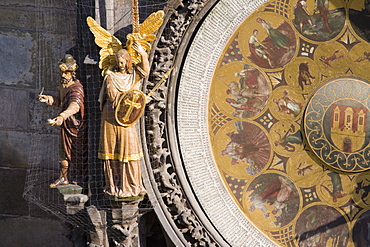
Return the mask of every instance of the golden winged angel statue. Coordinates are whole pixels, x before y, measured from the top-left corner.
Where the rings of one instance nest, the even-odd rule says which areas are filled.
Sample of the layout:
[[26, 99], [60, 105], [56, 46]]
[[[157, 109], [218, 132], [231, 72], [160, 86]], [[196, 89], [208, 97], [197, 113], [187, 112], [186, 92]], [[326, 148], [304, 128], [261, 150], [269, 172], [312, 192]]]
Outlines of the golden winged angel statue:
[[[147, 51], [151, 51], [151, 46], [149, 42], [155, 40], [156, 36], [154, 34], [163, 23], [164, 12], [162, 10], [153, 13], [141, 24], [136, 23], [135, 25], [133, 22], [133, 32], [126, 36], [127, 41], [126, 44], [126, 48], [130, 55], [132, 60], [132, 64], [137, 64], [141, 61], [141, 57], [136, 53], [132, 46], [134, 42], [138, 43]], [[106, 30], [102, 27], [91, 17], [87, 17], [87, 22], [91, 31], [95, 37], [95, 42], [101, 49], [99, 54], [100, 54], [99, 68], [103, 70], [102, 75], [104, 76], [107, 70], [115, 66], [116, 64], [116, 60], [115, 55], [119, 50], [123, 48], [121, 41]], [[133, 13], [133, 20], [137, 20], [136, 19], [135, 15], [138, 15]]]
[[107, 195], [115, 199], [134, 200], [143, 196], [146, 192], [142, 182], [140, 168], [140, 160], [143, 155], [137, 133], [135, 124], [142, 114], [148, 97], [140, 90], [141, 86], [140, 83], [142, 78], [148, 76], [149, 72], [149, 64], [147, 51], [152, 50], [149, 42], [154, 40], [156, 36], [153, 34], [162, 24], [164, 13], [163, 11], [159, 11], [152, 14], [141, 24], [133, 24], [133, 33], [127, 35], [126, 49], [123, 49], [121, 41], [99, 25], [93, 18], [88, 17], [87, 22], [91, 30], [95, 37], [95, 43], [101, 48], [99, 66], [102, 70], [102, 74], [104, 78], [103, 84], [99, 95], [100, 107], [102, 111], [98, 157], [104, 161], [105, 186], [104, 190]]

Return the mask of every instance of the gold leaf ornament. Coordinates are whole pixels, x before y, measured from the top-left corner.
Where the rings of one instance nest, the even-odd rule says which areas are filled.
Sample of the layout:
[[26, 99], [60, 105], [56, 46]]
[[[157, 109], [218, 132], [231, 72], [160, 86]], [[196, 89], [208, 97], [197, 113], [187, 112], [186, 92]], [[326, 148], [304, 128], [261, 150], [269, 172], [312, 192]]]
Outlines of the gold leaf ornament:
[[[102, 76], [104, 76], [108, 70], [116, 65], [116, 58], [115, 56], [118, 51], [123, 48], [121, 41], [106, 30], [102, 27], [91, 17], [87, 17], [87, 23], [89, 27], [95, 38], [95, 42], [101, 49], [99, 53], [100, 55], [99, 68], [102, 69]], [[129, 53], [131, 57], [132, 61], [135, 65], [141, 62], [141, 57], [132, 47], [133, 43], [136, 42], [143, 47], [145, 51], [151, 51], [151, 46], [148, 42], [155, 40], [156, 37], [153, 33], [159, 29], [163, 22], [164, 11], [160, 10], [151, 14], [143, 23], [138, 25], [140, 29], [139, 33], [132, 33], [127, 35], [126, 48]]]
[[163, 22], [164, 15], [164, 11], [162, 10], [161, 10], [151, 14], [143, 23], [139, 25], [140, 29], [140, 33], [143, 37], [145, 39], [148, 41], [152, 41], [154, 40], [156, 36], [153, 33], [157, 31], [162, 24]]
[[102, 69], [102, 76], [106, 75], [107, 70], [115, 66], [116, 64], [116, 59], [115, 55], [122, 48], [122, 44], [120, 40], [114, 36], [102, 27], [91, 17], [87, 17], [87, 23], [89, 26], [90, 30], [93, 34], [95, 38], [95, 42], [101, 49], [99, 53], [100, 55], [99, 68]]
[[139, 24], [139, 33], [132, 33], [127, 35], [126, 38], [127, 39], [126, 44], [127, 50], [131, 56], [133, 64], [137, 64], [141, 62], [141, 58], [139, 54], [131, 47], [135, 41], [141, 45], [146, 51], [151, 51], [151, 46], [148, 42], [155, 40], [156, 36], [154, 34], [159, 28], [163, 24], [164, 12], [165, 11], [161, 10], [151, 14], [143, 23]]

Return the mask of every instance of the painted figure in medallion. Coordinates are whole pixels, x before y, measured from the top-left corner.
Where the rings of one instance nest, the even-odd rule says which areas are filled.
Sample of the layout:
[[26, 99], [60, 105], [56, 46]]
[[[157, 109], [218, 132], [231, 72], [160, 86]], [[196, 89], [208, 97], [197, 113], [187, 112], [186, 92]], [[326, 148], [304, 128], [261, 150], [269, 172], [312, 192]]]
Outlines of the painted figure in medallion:
[[257, 194], [254, 194], [250, 196], [250, 202], [252, 203], [250, 207], [249, 206], [249, 211], [254, 212], [256, 209], [260, 209], [263, 213], [265, 218], [269, 218], [270, 216], [270, 212], [268, 212], [268, 209], [266, 205], [265, 204], [265, 200], [261, 198], [261, 196]]
[[283, 177], [279, 176], [278, 181], [270, 185], [266, 190], [261, 193], [261, 198], [265, 200], [266, 200], [274, 198], [276, 199], [271, 203], [274, 207], [273, 211], [272, 209], [272, 214], [276, 215], [277, 213], [281, 214], [281, 211], [285, 209], [286, 210], [287, 205], [286, 201], [288, 200], [291, 195], [293, 191], [293, 189], [289, 183]]
[[275, 146], [279, 146], [283, 147], [286, 151], [290, 152], [294, 152], [296, 149], [296, 145], [302, 145], [302, 133], [300, 129], [296, 130], [294, 125], [292, 124], [289, 129], [290, 130], [286, 131], [282, 136], [278, 131], [275, 130], [275, 133], [279, 136], [279, 140], [276, 140], [274, 143]]
[[301, 33], [303, 33], [304, 29], [303, 31], [304, 24], [309, 24], [310, 28], [314, 28], [315, 27], [312, 22], [309, 11], [308, 12], [307, 5], [307, 0], [300, 0], [295, 3], [294, 13], [295, 17], [294, 21], [299, 27]]
[[235, 76], [240, 78], [239, 83], [235, 81], [231, 81], [228, 85], [229, 89], [226, 90], [226, 93], [233, 96], [233, 98], [227, 98], [226, 102], [236, 110], [231, 114], [235, 117], [242, 118], [246, 118], [251, 117], [256, 115], [263, 109], [267, 102], [267, 99], [270, 93], [269, 87], [266, 79], [259, 70], [249, 65], [245, 64], [244, 69], [236, 73]]
[[297, 195], [297, 190], [291, 181], [281, 175], [275, 174], [265, 174], [256, 178], [250, 185], [246, 191], [250, 191], [249, 196], [249, 200], [251, 204], [249, 211], [253, 212], [257, 207], [263, 212], [265, 218], [271, 218], [273, 225], [282, 227], [289, 223], [295, 216], [298, 210], [299, 199]]
[[369, 61], [370, 63], [370, 52], [368, 52], [364, 51], [363, 54], [364, 55], [360, 57], [355, 60], [355, 62]]
[[331, 63], [335, 61], [344, 57], [344, 55], [338, 55], [339, 51], [340, 50], [336, 50], [332, 55], [328, 57], [322, 56], [321, 56], [319, 60], [321, 61], [326, 68], [329, 67], [333, 66], [332, 65]]
[[306, 172], [308, 171], [312, 171], [313, 170], [312, 167], [313, 165], [312, 164], [310, 165], [306, 164], [306, 161], [299, 163], [297, 168], [296, 170], [298, 175], [302, 176], [304, 177]]
[[281, 98], [277, 98], [272, 101], [278, 106], [278, 110], [279, 112], [283, 112], [287, 114], [292, 115], [295, 117], [297, 117], [301, 111], [302, 106], [301, 105], [299, 102], [290, 96], [288, 96], [288, 92], [285, 90], [283, 91], [283, 95]]
[[347, 246], [349, 239], [349, 231], [346, 219], [334, 208], [326, 205], [317, 205], [310, 207], [302, 212], [297, 221], [296, 228], [295, 230], [298, 237], [298, 244], [300, 247], [325, 246]]
[[358, 182], [357, 183], [355, 188], [355, 192], [356, 194], [360, 194], [361, 196], [360, 198], [363, 204], [364, 203], [366, 205], [370, 205], [370, 202], [367, 201], [367, 198], [370, 192], [370, 180], [366, 179], [365, 179]]
[[[141, 197], [146, 194], [141, 177], [140, 160], [143, 156], [135, 124], [141, 114], [137, 114], [137, 111], [142, 111], [149, 99], [140, 91], [141, 85], [141, 79], [149, 75], [149, 66], [148, 55], [146, 51], [150, 50], [150, 45], [147, 41], [151, 41], [156, 37], [151, 33], [157, 30], [162, 23], [164, 14], [162, 10], [150, 15], [140, 26], [140, 32], [129, 34], [127, 37], [126, 49], [122, 49], [122, 45], [120, 41], [99, 25], [95, 20], [90, 17], [87, 19], [90, 29], [96, 38], [95, 41], [102, 49], [100, 52], [101, 56], [99, 65], [103, 72], [104, 80], [99, 97], [100, 105], [102, 112], [98, 157], [103, 160], [104, 165], [105, 185], [104, 192], [108, 195], [117, 198], [132, 198]], [[132, 121], [131, 120], [134, 113], [138, 117], [134, 117]]]
[[65, 57], [64, 62], [60, 63], [59, 67], [62, 73], [62, 79], [59, 88], [59, 92], [58, 96], [45, 95], [41, 94], [39, 96], [39, 101], [49, 105], [58, 107], [62, 109], [62, 112], [56, 117], [52, 119], [49, 119], [47, 124], [53, 126], [60, 126], [61, 130], [60, 166], [60, 173], [59, 177], [55, 182], [50, 184], [51, 188], [69, 184], [69, 171], [73, 171], [74, 175], [73, 178], [74, 182], [79, 184], [85, 182], [87, 178], [87, 142], [85, 116], [84, 97], [84, 90], [82, 85], [75, 75], [78, 66], [72, 56], [68, 54]]
[[248, 41], [249, 45], [250, 56], [248, 57], [252, 62], [261, 67], [274, 69], [283, 66], [294, 56], [295, 48], [296, 50], [295, 34], [292, 28], [286, 21], [282, 21], [273, 28], [273, 23], [265, 19], [261, 18], [257, 18], [256, 22], [261, 25], [259, 29], [264, 30], [265, 37], [260, 39], [256, 37], [259, 33], [258, 29], [254, 29]]
[[240, 84], [242, 89], [253, 89], [257, 90], [258, 94], [256, 97], [260, 97], [264, 99], [267, 99], [269, 93], [269, 89], [267, 81], [260, 71], [252, 66], [245, 64], [244, 63], [244, 68], [240, 71], [235, 74], [235, 76], [240, 78], [239, 81]]
[[318, 11], [322, 19], [322, 21], [327, 32], [331, 33], [333, 32], [330, 27], [329, 24], [329, 18], [328, 20], [329, 12], [329, 1], [327, 0], [315, 0], [315, 5], [314, 12], [316, 12]]
[[303, 63], [300, 63], [298, 70], [298, 83], [302, 90], [303, 91], [304, 91], [304, 87], [308, 85], [311, 85], [315, 77], [311, 75], [309, 68], [309, 66], [307, 62]]
[[289, 37], [284, 34], [278, 30], [273, 28], [272, 27], [272, 23], [271, 23], [266, 20], [261, 18], [257, 18], [257, 23], [260, 23], [262, 26], [266, 31], [272, 42], [272, 43], [276, 49], [280, 49], [287, 46], [288, 45], [290, 41]]
[[[296, 0], [293, 11], [294, 15], [293, 23], [296, 29], [299, 32], [307, 38], [317, 41], [325, 41], [329, 40], [333, 38], [340, 33], [344, 25], [345, 21], [345, 12], [343, 6], [338, 6], [335, 4], [336, 9], [329, 9], [329, 0]], [[308, 2], [310, 2], [313, 8], [309, 10]]]
[[349, 14], [349, 20], [351, 24], [352, 27], [356, 33], [358, 35], [367, 42], [369, 42], [370, 38], [370, 30], [369, 25], [366, 24], [369, 23], [370, 19], [370, 1], [368, 0], [362, 0], [360, 1], [355, 1], [351, 4], [355, 5], [355, 3], [361, 3], [361, 9], [354, 7], [355, 8], [350, 8], [348, 12]]
[[268, 53], [268, 49], [267, 48], [262, 42], [258, 40], [257, 36], [259, 32], [257, 29], [255, 29], [249, 39], [249, 48], [252, 55], [253, 56], [256, 58], [260, 58], [262, 60], [266, 60], [271, 68], [273, 68], [275, 67], [272, 62], [270, 58], [271, 56], [272, 55]]
[[339, 174], [335, 172], [329, 172], [327, 175], [330, 177], [331, 189], [326, 186], [325, 184], [321, 184], [321, 187], [329, 193], [329, 194], [332, 198], [333, 202], [337, 202], [337, 200], [346, 196], [347, 196], [347, 193], [344, 192], [342, 184], [342, 181]]
[[352, 237], [354, 244], [355, 247], [357, 247], [370, 246], [370, 211], [366, 211], [358, 218], [353, 228], [352, 233]]
[[268, 162], [270, 155], [271, 148], [268, 140], [266, 135], [260, 128], [255, 125], [251, 124], [247, 122], [236, 122], [235, 125], [237, 130], [226, 134], [230, 140], [226, 147], [221, 152], [222, 155], [226, 155], [232, 159], [230, 164], [235, 165], [242, 162], [246, 165], [246, 172], [251, 175], [254, 175], [261, 171]]

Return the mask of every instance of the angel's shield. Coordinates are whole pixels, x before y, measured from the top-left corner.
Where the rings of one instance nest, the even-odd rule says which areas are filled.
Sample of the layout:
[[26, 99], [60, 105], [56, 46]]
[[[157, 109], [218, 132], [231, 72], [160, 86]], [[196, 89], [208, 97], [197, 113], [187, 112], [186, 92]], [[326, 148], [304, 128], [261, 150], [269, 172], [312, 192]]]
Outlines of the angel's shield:
[[135, 90], [130, 90], [120, 96], [115, 112], [115, 118], [119, 125], [126, 127], [130, 126], [136, 123], [143, 113], [145, 108], [146, 100], [146, 96], [142, 91], [134, 89]]

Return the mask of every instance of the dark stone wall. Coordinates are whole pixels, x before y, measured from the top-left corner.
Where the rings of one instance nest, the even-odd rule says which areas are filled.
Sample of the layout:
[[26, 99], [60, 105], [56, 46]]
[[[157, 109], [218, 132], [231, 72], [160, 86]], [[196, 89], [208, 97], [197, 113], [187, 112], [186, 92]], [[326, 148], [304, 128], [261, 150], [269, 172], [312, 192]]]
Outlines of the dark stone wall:
[[[76, 28], [75, 17], [68, 19], [69, 14], [77, 12], [72, 6], [73, 1], [23, 0], [5, 0], [0, 2], [0, 55], [0, 62], [1, 66], [0, 75], [0, 228], [0, 247], [37, 246], [41, 247], [58, 246], [73, 246], [67, 237], [68, 231], [59, 219], [23, 198], [24, 188], [27, 176], [31, 148], [35, 143], [35, 137], [40, 133], [44, 133], [40, 147], [48, 145], [48, 141], [55, 141], [59, 129], [50, 129], [43, 125], [44, 121], [57, 113], [55, 109], [50, 109], [37, 102], [37, 96], [41, 87], [45, 87], [45, 91], [54, 92], [58, 84], [58, 60], [63, 57], [66, 50], [75, 45]], [[63, 29], [60, 23], [66, 23]]]

